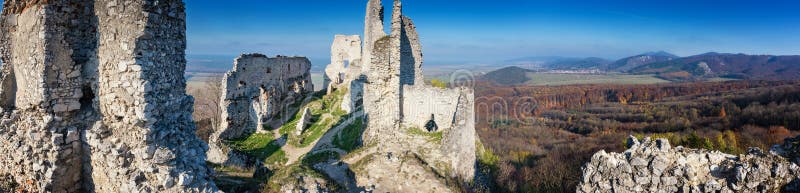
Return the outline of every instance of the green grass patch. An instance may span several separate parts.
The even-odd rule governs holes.
[[[319,163],[324,162],[331,159],[338,159],[340,158],[339,154],[333,151],[324,151],[316,153],[309,155],[307,155],[302,159],[302,163],[309,166],[313,166],[315,164]]]
[[[346,127],[338,134],[334,136],[333,142],[334,146],[345,151],[349,153],[356,149],[358,149],[361,145],[361,136],[365,129],[363,123],[362,119],[358,119]]]
[[[333,121],[332,118],[327,118],[322,121],[317,122],[311,125],[304,133],[290,141],[291,144],[297,147],[306,147],[318,139],[328,131],[332,126]]]
[[[414,135],[427,137],[429,141],[434,142],[441,142],[441,141],[443,138],[443,133],[442,131],[434,132],[428,132],[421,129],[414,127],[412,127],[407,129],[409,134]]]
[[[297,113],[292,120],[282,126],[279,130],[280,133],[290,136],[289,137],[288,143],[297,147],[306,147],[324,135],[329,129],[334,127],[340,123],[347,114],[341,107],[342,98],[347,91],[347,89],[339,89],[328,95],[324,95],[324,92],[319,92],[315,93],[314,98]],[[296,126],[302,115],[304,108],[309,108],[312,116],[311,120],[312,124],[299,136],[295,136],[294,133]],[[321,118],[323,120],[316,120]]]
[[[267,160],[264,160],[264,163],[268,165],[278,166],[283,165],[288,161],[288,157],[287,159],[286,154],[282,149],[281,151],[280,149],[274,153],[270,156],[265,159]]]
[[[309,165],[298,163],[293,164],[277,170],[267,183],[262,189],[261,192],[281,192],[281,186],[288,184],[296,184],[299,177],[304,177],[319,178],[324,179],[329,182],[335,182],[331,178],[324,174],[315,170]],[[338,192],[341,188],[335,183],[328,183],[326,188],[332,192]]]
[[[275,139],[271,134],[263,133],[255,133],[245,138],[234,140],[228,141],[228,145],[233,149],[241,152],[255,157],[261,160],[268,158],[281,148],[278,144],[274,143]]]
[[[496,167],[499,160],[499,156],[495,155],[492,150],[487,148],[478,140],[476,140],[476,148],[477,158],[480,163],[489,166]]]

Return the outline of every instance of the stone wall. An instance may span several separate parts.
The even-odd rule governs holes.
[[[358,35],[347,36],[343,35],[336,35],[331,48],[331,63],[325,68],[325,79],[324,88],[327,88],[330,83],[335,87],[346,84],[350,81],[356,79],[361,72],[361,41]]]
[[[452,129],[459,102],[458,98],[462,95],[461,90],[453,89],[446,89],[419,85],[417,86],[403,86],[403,125],[409,127],[424,128],[425,124],[431,119],[431,115],[434,115],[434,120],[440,129]]]
[[[442,142],[441,150],[449,162],[454,175],[464,181],[471,182],[475,176],[475,169],[477,161],[476,152],[476,148],[477,134],[475,130],[475,119],[474,108],[475,104],[474,93],[473,89],[463,88],[456,88],[459,92],[459,96],[454,98],[457,102],[452,125],[452,128],[444,130]]]
[[[425,129],[425,125],[431,120],[431,115],[434,115],[434,121],[443,135],[441,146],[438,150],[444,155],[438,159],[445,159],[444,161],[450,165],[452,170],[456,176],[466,179],[472,179],[474,175],[475,156],[475,146],[476,136],[474,122],[474,94],[472,90],[464,88],[445,89],[428,86],[419,85],[415,86],[403,86],[403,116],[402,121],[404,127],[413,128]]]
[[[77,111],[81,107],[79,100],[82,96],[81,88],[83,81],[81,74],[81,67],[89,53],[82,51],[94,41],[83,38],[93,35],[86,31],[92,28],[90,22],[86,22],[91,14],[90,9],[75,9],[79,7],[91,7],[90,3],[82,1],[64,1],[46,2],[16,1],[5,1],[2,22],[2,45],[0,49],[3,61],[0,93],[4,115],[0,127],[0,137],[4,142],[0,148],[0,154],[7,156],[0,160],[0,173],[10,173],[25,190],[36,191],[74,192],[81,188],[81,156],[82,148],[77,127],[81,126]]]
[[[302,100],[307,93],[313,91],[313,85],[310,79],[310,61],[304,57],[290,57],[280,56],[271,58],[258,54],[249,54],[238,57],[235,61],[233,70],[224,75],[222,89],[224,93],[222,101],[223,111],[222,123],[220,136],[225,139],[239,138],[254,132],[260,127],[259,123],[269,123],[273,121],[281,122],[275,125],[282,125],[281,119],[276,119],[285,106],[293,104],[298,100]]]
[[[400,48],[401,56],[400,60],[401,76],[401,83],[407,85],[424,84],[424,78],[422,74],[422,68],[423,58],[421,45],[418,34],[412,20],[406,16],[402,16],[401,20],[402,24],[400,39],[402,43]]]
[[[370,55],[368,71],[364,72],[365,77],[363,101],[363,107],[366,114],[367,124],[363,139],[366,144],[377,143],[381,151],[398,153],[410,150],[429,163],[446,163],[444,167],[436,164],[435,168],[466,181],[471,181],[474,175],[475,160],[474,93],[470,88],[457,88],[443,89],[424,84],[421,67],[423,61],[420,41],[413,22],[402,14],[402,3],[398,0],[394,0],[390,36],[385,36],[372,42],[368,37],[378,34],[372,22],[377,21],[373,10],[382,10],[380,2],[372,1],[368,2],[364,53]],[[408,128],[425,128],[425,124],[431,119],[432,114],[443,136],[441,142],[432,142],[424,140],[415,140],[413,136],[407,136],[405,132]]]
[[[159,1],[149,0],[126,1],[106,0],[52,0],[48,1],[5,1],[2,22],[2,73],[0,93],[4,115],[0,125],[0,138],[4,140],[0,147],[0,154],[11,155],[0,159],[0,173],[10,173],[24,190],[34,192],[213,192],[217,189],[209,177],[211,171],[205,166],[205,145],[194,133],[195,129],[191,116],[193,99],[185,93],[185,16],[183,2],[178,0]]]
[[[241,138],[253,133],[265,126],[276,128],[280,127],[289,117],[288,107],[305,98],[314,89],[310,77],[311,62],[305,57],[293,57],[279,56],[272,58],[259,54],[245,54],[235,59],[234,69],[225,74],[222,85],[223,98],[221,99],[222,113],[222,122],[218,130],[211,137],[212,149],[209,153],[209,160],[213,162],[224,163],[228,161],[227,151],[220,147],[223,140]]]
[[[381,0],[369,0],[366,9],[364,33],[363,40],[362,63],[362,71],[366,72],[371,69],[370,65],[372,64],[372,53],[375,46],[375,42],[387,35],[384,31],[384,8],[382,4]]]
[[[652,142],[648,137],[641,142],[632,136],[628,141],[629,149],[622,153],[608,153],[601,151],[592,156],[591,161],[584,166],[582,180],[577,188],[577,192],[779,192],[783,190],[789,192],[797,192],[797,186],[796,181],[800,174],[800,167],[779,156],[763,152],[756,148],[751,148],[746,154],[736,155],[725,154],[718,151],[672,147],[666,139],[658,139]]]

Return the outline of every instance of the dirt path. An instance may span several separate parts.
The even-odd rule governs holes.
[[[307,154],[317,146],[317,144],[321,144],[325,146],[314,152],[319,152],[325,150],[335,151],[341,155],[346,152],[340,149],[336,148],[331,145],[334,137],[340,131],[357,119],[363,116],[363,111],[359,111],[352,114],[354,115],[352,116],[337,126],[328,130],[323,136],[318,139],[307,146],[302,148],[295,147],[289,144],[283,146],[282,149],[285,152],[287,159],[286,165],[290,165],[298,161],[302,156]]]

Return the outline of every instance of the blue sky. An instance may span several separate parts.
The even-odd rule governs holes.
[[[427,64],[471,64],[490,63],[528,56],[565,56],[586,57],[591,56],[615,59],[650,51],[662,50],[682,56],[711,52],[788,55],[800,55],[800,1],[685,1],[681,0],[615,1],[467,0],[404,0],[404,13],[414,20],[420,34]],[[231,58],[243,52],[258,52],[270,55],[307,55],[317,67],[328,63],[330,45],[335,34],[363,34],[363,22],[366,0],[225,0],[186,0],[188,52],[190,60],[210,55]],[[384,5],[391,5],[391,1],[384,0]]]

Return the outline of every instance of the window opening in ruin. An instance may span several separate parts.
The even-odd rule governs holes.
[[[7,66],[9,74],[6,74],[6,81],[2,82],[2,92],[0,92],[0,104],[4,110],[9,110],[14,109],[16,100],[17,85],[13,68],[13,66]],[[4,65],[10,65],[5,63],[4,63]]]
[[[425,128],[426,128],[428,132],[434,132],[438,131],[438,126],[435,121],[434,116],[434,114],[431,114],[431,117],[429,121],[425,124]]]
[[[93,90],[90,85],[86,85],[82,87],[82,95],[80,99],[79,98],[79,102],[81,106],[81,110],[88,109],[92,109],[93,107],[93,101],[95,97],[95,94]]]
[[[267,74],[271,73],[271,67],[267,67],[267,69],[266,73],[269,73]]]
[[[344,60],[344,64],[343,62],[345,68],[349,68],[350,61],[348,60]]]
[[[291,72],[291,64],[287,64],[287,71]]]
[[[246,83],[243,81],[239,81],[239,82],[238,86],[241,87],[246,86]]]

